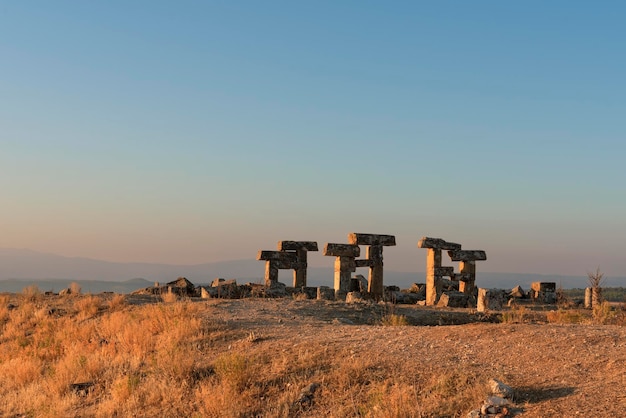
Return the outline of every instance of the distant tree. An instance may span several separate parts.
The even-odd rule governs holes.
[[[588,273],[588,282],[592,292],[591,305],[593,307],[598,306],[602,301],[602,286],[604,279],[604,275],[601,271],[599,266],[595,272]]]

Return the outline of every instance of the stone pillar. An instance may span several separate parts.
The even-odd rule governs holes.
[[[266,261],[265,276],[265,286],[269,287],[278,282],[278,269],[292,269],[297,261],[297,256],[295,252],[270,251],[260,250],[257,255],[257,260],[262,260]]]
[[[356,245],[346,244],[326,243],[323,252],[323,256],[335,256],[334,283],[334,288],[336,292],[349,292],[350,290],[351,273],[356,271],[356,267],[355,258],[360,255],[360,248]]]
[[[479,250],[451,250],[447,252],[452,261],[458,261],[460,273],[456,276],[459,280],[459,291],[470,295],[474,293],[476,274],[476,266],[475,262],[478,260],[485,260],[487,259],[485,251]]]
[[[294,271],[293,276],[293,288],[306,287],[307,285],[307,251],[318,251],[318,247],[317,242],[309,241],[279,241],[277,247],[278,251],[295,252],[297,259],[293,266]]]
[[[422,237],[418,243],[418,248],[428,248],[427,256],[426,277],[426,305],[431,306],[436,305],[442,293],[442,280],[444,276],[454,277],[453,267],[442,267],[442,250],[461,250],[461,244],[451,243],[439,238]]]
[[[592,308],[592,288],[590,287],[586,287],[588,288],[585,288],[584,307],[588,309]]]
[[[369,267],[368,291],[373,298],[378,299],[383,298],[383,246],[396,246],[395,236],[391,235],[368,234],[358,233],[350,233],[348,236],[349,243],[353,245],[364,245],[368,246],[366,250],[366,260],[356,260],[356,267]]]

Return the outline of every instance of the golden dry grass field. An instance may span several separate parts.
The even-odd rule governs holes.
[[[181,300],[106,294],[94,295],[46,296],[31,288],[20,294],[0,294],[0,415],[4,417],[423,417],[466,417],[469,411],[480,407],[488,393],[487,380],[497,378],[515,389],[515,414],[521,417],[622,417],[626,408],[626,331],[621,310],[595,312],[518,308],[501,313],[481,314],[465,310],[367,303],[350,304],[296,299]],[[302,392],[313,384],[316,391]]]

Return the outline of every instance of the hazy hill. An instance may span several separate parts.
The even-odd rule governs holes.
[[[264,273],[264,263],[253,259],[226,261],[193,265],[176,265],[152,263],[118,263],[85,258],[67,257],[21,249],[0,249],[0,291],[18,292],[27,284],[37,284],[43,290],[52,290],[57,291],[75,281],[80,283],[84,290],[89,292],[114,291],[122,293],[151,285],[154,281],[163,282],[171,281],[181,276],[186,277],[195,284],[208,284],[216,277],[235,278],[240,282],[262,282]],[[587,276],[563,276],[513,273],[489,273],[478,270],[477,285],[481,287],[509,288],[520,285],[527,290],[533,281],[550,281],[561,284],[563,288],[581,288],[587,286]],[[423,283],[425,279],[425,272],[400,272],[385,270],[385,284],[406,287],[415,282]],[[333,266],[328,267],[310,267],[308,273],[310,286],[326,285],[333,286]],[[606,286],[626,286],[626,277],[606,277]],[[287,284],[291,284],[291,271],[281,270],[278,279]],[[356,272],[367,276],[367,269],[360,269]]]

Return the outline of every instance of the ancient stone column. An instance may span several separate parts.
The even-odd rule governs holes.
[[[360,255],[360,248],[356,245],[347,244],[327,243],[324,248],[323,253],[324,256],[336,256],[334,272],[334,288],[336,292],[346,292],[350,291],[351,272],[356,271],[356,267],[355,258]]]
[[[293,288],[306,287],[307,285],[307,251],[318,251],[318,247],[317,242],[309,241],[279,241],[276,248],[280,251],[295,252],[297,259],[293,266],[294,271],[293,274]]]
[[[586,287],[588,288],[585,288],[584,307],[588,309],[592,308],[592,288],[590,287]]]
[[[452,261],[459,261],[459,269],[460,273],[455,277],[459,279],[459,291],[470,295],[474,293],[476,274],[476,267],[475,262],[478,260],[485,260],[487,259],[485,251],[479,250],[451,250],[447,252]]]
[[[428,248],[427,256],[426,277],[426,305],[431,306],[436,305],[442,293],[442,281],[444,276],[453,277],[453,267],[442,267],[442,250],[461,250],[461,244],[451,243],[439,238],[422,237],[418,243],[418,248]]]
[[[356,267],[369,267],[368,291],[373,298],[378,299],[383,298],[383,246],[396,246],[395,236],[391,235],[370,234],[358,233],[350,233],[348,236],[349,243],[355,245],[366,245],[366,260],[356,260]]]
[[[294,252],[272,251],[260,250],[257,255],[257,260],[262,260],[266,261],[265,280],[265,286],[269,287],[278,282],[278,269],[292,269],[297,260],[297,254]]]

